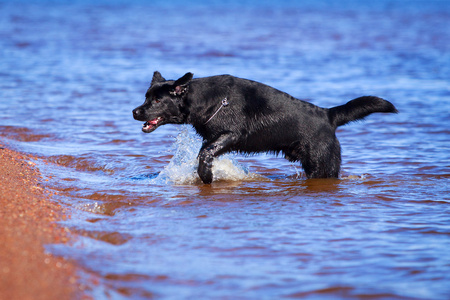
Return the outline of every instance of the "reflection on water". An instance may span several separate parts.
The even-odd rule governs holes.
[[[276,1],[244,1],[175,3],[110,1],[38,2],[25,1],[0,3],[0,132],[4,141],[14,148],[41,156],[38,165],[58,194],[55,199],[71,208],[72,217],[61,223],[79,236],[72,245],[50,245],[48,250],[78,261],[88,294],[96,298],[130,299],[149,298],[188,299],[277,299],[282,298],[323,299],[449,299],[450,263],[449,179],[450,175],[450,87],[449,4],[445,1],[378,1],[371,3],[356,1]],[[343,155],[341,179],[306,180],[300,166],[273,155],[243,156],[232,154],[215,161],[214,170],[217,180],[211,185],[203,185],[196,174],[197,156],[201,143],[190,127],[166,125],[149,134],[141,133],[141,124],[133,120],[131,110],[142,103],[154,69],[174,79],[191,70],[198,77],[227,73],[260,81],[324,107],[336,106],[361,95],[376,95],[392,101],[401,113],[395,116],[379,114],[338,129]]]

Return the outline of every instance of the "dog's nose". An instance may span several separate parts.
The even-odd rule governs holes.
[[[133,111],[133,115],[134,119],[138,119],[141,114],[141,109],[139,108],[135,108]]]
[[[133,117],[134,119],[139,121],[139,117],[142,113],[141,109],[139,107],[134,109],[133,110]]]

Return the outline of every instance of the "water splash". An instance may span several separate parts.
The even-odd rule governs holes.
[[[168,183],[178,185],[201,183],[200,179],[197,172],[198,162],[197,156],[202,144],[201,138],[193,133],[188,126],[182,126],[180,132],[177,136],[173,148],[175,153],[168,165],[163,169],[156,178],[152,179],[152,183],[158,184],[162,183],[166,184]],[[226,154],[213,161],[213,167],[214,181],[240,181],[254,178],[256,174],[251,173],[230,154]]]

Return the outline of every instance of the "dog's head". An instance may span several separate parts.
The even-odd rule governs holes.
[[[183,115],[184,98],[187,94],[188,90],[188,85],[193,77],[193,73],[187,73],[176,81],[164,79],[158,71],[155,70],[151,84],[145,95],[145,100],[144,104],[134,109],[133,114],[134,119],[146,122],[143,126],[142,131],[146,133],[150,133],[160,126],[168,123],[181,124],[185,122],[186,116]]]

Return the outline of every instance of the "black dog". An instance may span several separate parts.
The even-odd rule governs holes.
[[[227,75],[193,79],[193,73],[188,73],[176,81],[164,79],[159,72],[154,72],[150,88],[146,92],[144,104],[133,110],[135,120],[146,121],[142,129],[146,133],[150,133],[160,126],[168,123],[179,124],[191,124],[204,141],[198,156],[199,162],[198,173],[202,181],[207,184],[213,182],[212,165],[213,159],[225,153],[235,151],[243,153],[270,152],[278,154],[282,152],[288,161],[300,161],[308,178],[338,178],[341,161],[340,145],[335,134],[336,128],[352,121],[360,120],[374,112],[397,113],[396,108],[390,102],[374,96],[366,96],[355,99],[346,104],[328,109],[319,107],[307,102],[299,100],[285,93],[260,83]]]

